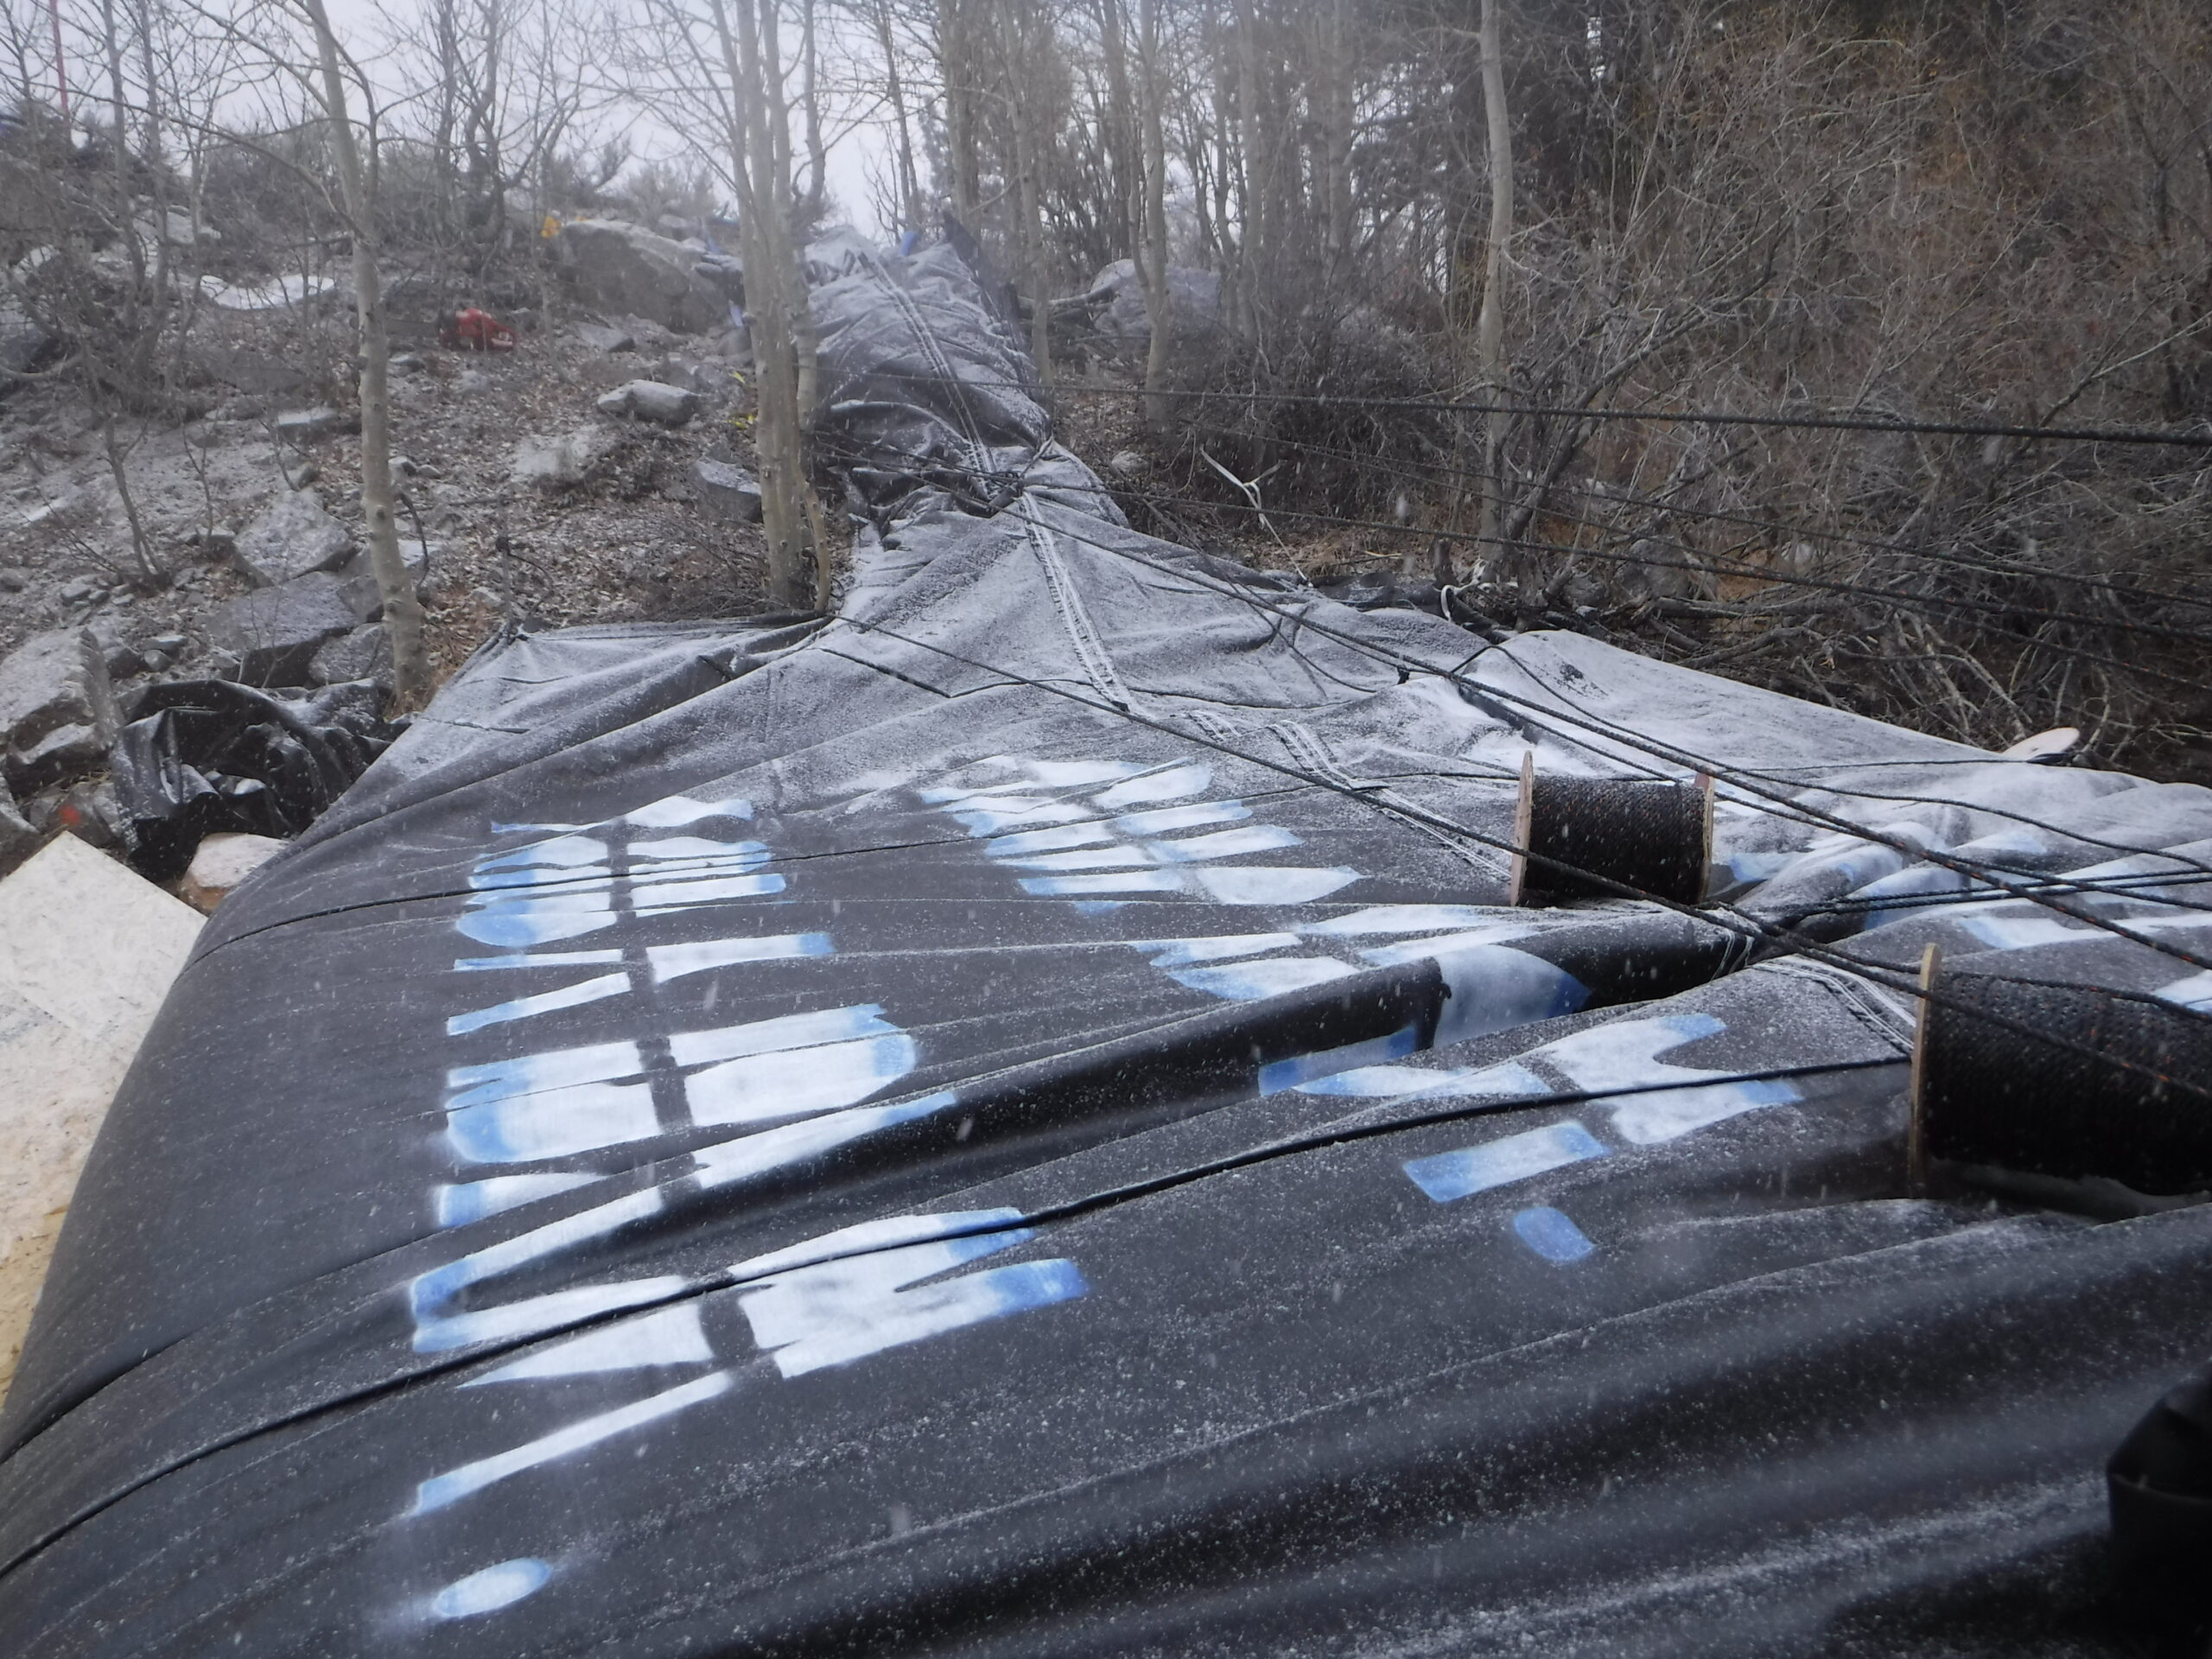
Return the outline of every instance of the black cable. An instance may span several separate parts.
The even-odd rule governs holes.
[[[1793,415],[1633,408],[1596,407],[1313,394],[1085,386],[1064,382],[1050,389],[1053,395],[1163,397],[1256,404],[1286,404],[1443,413],[1502,414],[1603,421],[1643,421],[1787,429],[2107,442],[2212,448],[2212,431],[2184,432],[2156,429],[2035,426],[1991,423],[1910,421],[1897,417],[1835,413]],[[1016,383],[958,378],[954,384],[983,389],[1038,390]],[[861,378],[937,383],[934,378],[878,371]]]
[[[1701,771],[1770,803],[1783,816],[1838,830],[1861,840],[1890,847],[1914,860],[1936,863],[1972,876],[1993,870],[2036,877],[2040,872],[2011,869],[1991,860],[1979,864],[1929,849],[1891,841],[1867,829],[1745,782],[1749,774],[1732,770],[1711,759],[1659,743],[1607,721],[1554,686],[1554,695],[1583,710],[1581,720],[1562,715],[1491,683],[1466,682],[1454,671],[1442,676],[1455,684],[1465,684],[1477,692],[1520,705],[1534,719],[1564,720],[1633,748],[1640,748],[1672,764]],[[1197,570],[1173,569],[1127,549],[1118,548],[1062,525],[1056,530],[1077,542],[1125,558],[1158,572],[1196,582],[1256,610],[1277,611],[1250,594],[1214,582]],[[2046,897],[2031,897],[2029,900],[2196,967],[2212,971],[2212,962],[2170,944],[2131,932],[2107,919],[2070,908]],[[1305,626],[1402,671],[1440,672],[1423,662],[1406,658],[1306,617],[1300,619]],[[1475,833],[1440,821],[1439,825],[1468,836]],[[1627,888],[1619,889],[1634,896],[1651,897]],[[2153,855],[2179,859],[2180,855],[2153,852]],[[2054,825],[2052,833],[2067,833]]]
[[[1619,896],[1638,899],[1748,938],[1782,944],[1811,958],[1923,1001],[1991,1023],[2021,1036],[2152,1078],[2165,1088],[2177,1088],[2212,1103],[2212,1086],[2167,1077],[2126,1059],[2006,1019],[1984,1008],[1921,986],[1918,979],[1803,939],[1728,907],[1726,917],[1637,889],[1607,876],[1526,849],[1408,804],[1391,803],[1387,814],[1499,851],[1517,854],[1534,864],[1567,872]],[[1377,810],[1379,804],[1359,789],[1232,747],[1205,733],[1187,732],[1105,701],[1084,697],[1069,688],[1020,674],[849,615],[837,620],[863,632],[879,633],[982,672],[1165,734],[1182,743],[1197,742],[1241,761],[1291,777]],[[2107,989],[2105,995],[2211,1021],[2209,1015],[2141,993]],[[859,666],[879,670],[880,665],[833,652]],[[813,641],[805,648],[829,649]]]
[[[1967,555],[1754,515],[1694,507],[1624,486],[1599,487],[1561,479],[1547,486],[1546,490],[1609,504],[1639,507],[1655,512],[1737,524],[1793,537],[1811,537],[1983,573],[2073,584],[2111,595],[2212,609],[2212,598],[2142,588],[2096,575],[2045,569],[1985,555]],[[1400,469],[1411,467],[1449,479],[1486,480],[1483,472],[1440,461],[1405,458],[1396,461],[1270,433],[1256,435],[1226,427],[1198,428],[1225,436],[1253,439],[1383,473],[1406,482],[1427,483],[1432,479]],[[1573,521],[1626,536],[1649,537],[1651,532],[1618,530],[1603,521],[1578,518]],[[1673,537],[1650,537],[1702,556],[1702,550]]]
[[[1873,799],[1955,805],[1998,817],[2067,839],[2126,855],[2166,859],[2186,869],[2212,876],[2212,867],[2170,850],[2112,842],[2017,811],[1942,798],[1892,795],[1822,783],[1818,787],[1824,791]],[[1299,624],[1396,671],[1433,673],[1482,695],[1495,695],[1535,710],[1538,706],[1490,683],[1462,677],[1465,664],[1443,671],[1421,661],[1402,656],[1306,615]],[[1554,686],[1553,694],[1581,709],[1584,727],[1670,760],[1732,781],[1763,776],[1756,768],[1729,768],[1710,758],[1682,751],[1663,752],[1628,728],[1604,719]],[[1221,584],[1195,570],[1170,566],[1062,524],[1055,529],[1077,543],[1136,563],[1157,572],[1195,581],[1251,607],[1279,615],[1283,613],[1244,590]],[[1751,792],[1786,810],[1781,816],[1794,816],[1801,822],[1846,833],[1916,857],[1933,856],[1845,820],[1760,790]],[[1988,860],[1980,863],[1941,860],[1969,874],[1990,871],[2042,880],[2044,873]],[[1783,786],[1804,787],[1768,776],[1763,780]],[[1484,649],[1504,649],[1503,642]]]
[[[2011,810],[1975,802],[1923,795],[1897,795],[1826,783],[1820,785],[1825,792],[1843,794],[1872,800],[1889,800],[1954,806],[1983,812],[2045,831],[2059,837],[2126,855],[2164,858],[2189,869],[2212,874],[2212,867],[2160,849],[2149,849],[2108,840]],[[1331,629],[1308,617],[1295,619],[1298,626],[1311,626],[1322,634],[1404,671],[1411,668],[1425,672],[1440,672],[1425,664],[1410,663],[1406,659],[1378,652],[1354,637]],[[1084,535],[1063,525],[1058,532],[1098,550],[1131,558],[1164,573],[1191,575],[1187,572],[1169,572],[1167,567],[1143,559],[1141,556]],[[1801,821],[1845,830],[1862,838],[1908,852],[1915,851],[1840,820],[1825,817],[1818,820],[1802,817]],[[1469,683],[1459,678],[1462,671],[1477,658],[1504,642],[1497,642],[1483,646],[1451,671],[1443,671],[1443,677],[1458,683]],[[1029,464],[1020,469],[1007,468],[988,474],[988,478],[1018,485],[1037,457],[1033,454]],[[1280,620],[1285,613],[1273,607],[1258,605],[1246,594],[1238,592],[1230,595]],[[1786,780],[1753,768],[1740,768],[1740,775],[1763,778],[1777,784],[1787,784]],[[1991,863],[1986,868],[2031,877],[2038,873]],[[1325,672],[1293,644],[1289,648],[1316,673]],[[1620,735],[1633,738],[1624,728],[1613,727],[1592,714],[1589,716]],[[918,461],[932,459],[901,450],[890,451]],[[1996,763],[2000,757],[1991,757],[1988,760],[1972,762],[1978,765]],[[1279,626],[1271,638],[1280,633]]]
[[[1761,567],[1718,563],[1707,555],[1703,563],[1657,560],[1627,553],[1555,543],[1526,537],[1486,537],[1478,532],[1440,531],[1279,508],[1256,509],[1246,503],[1201,503],[1171,496],[1156,497],[1129,490],[1138,499],[1164,501],[1172,505],[1255,513],[1382,532],[1599,559],[1612,563],[1741,575],[1761,581],[1886,601],[1903,608],[1927,612],[1930,607],[2010,615],[2032,614],[2053,620],[2090,626],[2061,613],[1960,597],[1926,594],[1910,595],[1868,586],[1783,573]],[[2203,683],[2152,667],[2059,642],[2005,635],[2022,649],[2050,651],[2202,694]],[[2190,641],[2212,644],[2212,636],[2184,634]]]
[[[1944,620],[1943,612],[1967,611],[2000,617],[2033,617],[2044,621],[2134,632],[2212,647],[2212,634],[2153,624],[2085,619],[2048,609],[1961,596],[1904,593],[1871,585],[1789,574],[1767,567],[1742,563],[1698,551],[1698,563],[1659,559],[1625,551],[1583,547],[1525,537],[1489,537],[1478,532],[1440,531],[1281,508],[1261,508],[1246,502],[1207,502],[1126,488],[1122,491],[1157,509],[1160,505],[1205,511],[1232,511],[1266,518],[1278,517],[1464,543],[1485,544],[1700,574],[1734,575],[1758,581],[1878,601]],[[2109,656],[2059,640],[2011,634],[1983,624],[2006,642],[2025,651],[2043,651],[2077,658],[2195,691],[2202,690],[2201,683],[2149,665]],[[937,457],[877,445],[866,451],[846,442],[852,456],[895,454],[920,465],[941,465]],[[1021,477],[1020,469],[976,470],[971,475],[991,482],[1011,482]],[[1672,538],[1649,537],[1691,550]],[[1606,528],[1592,520],[1577,519],[1595,528]]]

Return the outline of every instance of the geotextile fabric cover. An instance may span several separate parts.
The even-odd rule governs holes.
[[[2212,1206],[2100,1218],[2013,1193],[1905,1184],[1909,979],[1930,941],[1953,963],[2212,1006],[2212,793],[2087,771],[2042,769],[1550,632],[1490,646],[1433,616],[1371,611],[1135,532],[1021,387],[1029,367],[947,250],[891,260],[847,239],[811,251],[828,447],[868,519],[839,615],[510,633],[484,649],[334,809],[216,912],[115,1103],[81,1184],[0,1430],[0,1649],[9,1655],[2099,1653],[2130,1650],[2107,1583],[2104,1459],[2203,1354],[2212,1310]],[[1521,757],[1548,773],[1717,779],[1715,902],[1502,908]]]

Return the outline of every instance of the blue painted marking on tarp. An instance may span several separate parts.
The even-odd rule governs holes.
[[[454,1619],[480,1615],[503,1609],[536,1592],[551,1578],[551,1569],[542,1559],[524,1557],[499,1562],[461,1579],[440,1590],[430,1600],[430,1612],[439,1619]]]
[[[1419,1027],[1410,1023],[1395,1032],[1373,1039],[1286,1058],[1262,1066],[1258,1074],[1258,1090],[1263,1096],[1300,1087],[1321,1077],[1351,1070],[1381,1065],[1415,1052],[1419,1047]]]
[[[1609,1155],[1610,1150],[1578,1122],[1571,1119],[1471,1147],[1409,1160],[1402,1166],[1408,1176],[1435,1203],[1449,1203],[1583,1161]]]
[[[1589,1256],[1597,1248],[1572,1219],[1559,1210],[1548,1206],[1535,1206],[1520,1211],[1513,1217],[1513,1230],[1530,1249],[1548,1260],[1559,1264],[1570,1264]]]

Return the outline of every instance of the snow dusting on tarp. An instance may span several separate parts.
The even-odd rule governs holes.
[[[0,1651],[29,1655],[1009,1654],[2120,1652],[2100,1609],[2105,1455],[2201,1352],[2212,1308],[2212,1208],[2102,1224],[2010,1198],[1906,1196],[1904,1092],[1920,950],[2206,1005],[2204,912],[2179,903],[2212,857],[2212,794],[2026,765],[1549,632],[1480,645],[1434,617],[1372,612],[1136,533],[1021,389],[1030,369],[947,250],[890,260],[848,238],[812,251],[826,448],[868,516],[840,614],[512,635],[482,652],[336,807],[213,917],[113,1108],[79,1190],[0,1432]],[[1717,779],[1715,907],[1502,908],[1519,765],[1554,772]],[[2020,891],[2078,873],[2141,878],[2076,901],[2132,940]],[[1751,946],[1760,924],[1825,947]]]

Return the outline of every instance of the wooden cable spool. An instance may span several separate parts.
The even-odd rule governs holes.
[[[1647,896],[1681,904],[1697,904],[1704,898],[1713,835],[1713,780],[1700,773],[1693,781],[1537,775],[1532,752],[1524,755],[1513,834],[1508,905],[1519,906],[1576,897]]]

